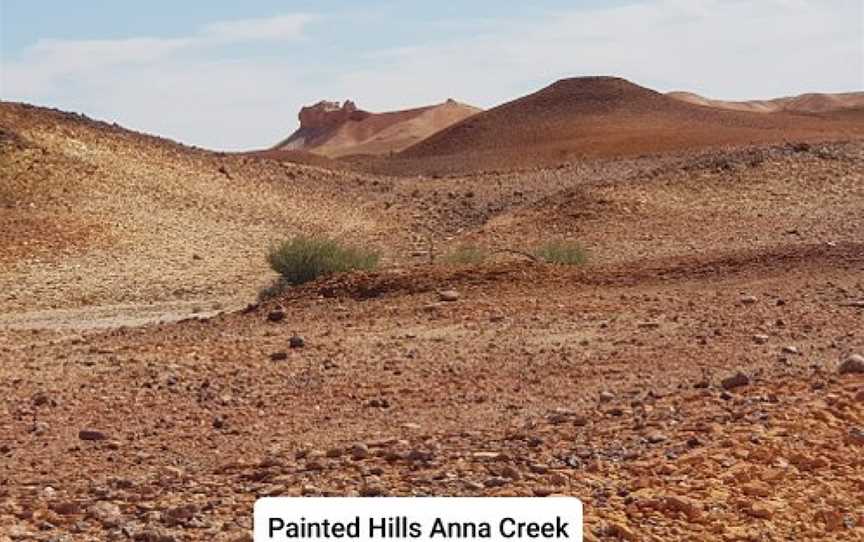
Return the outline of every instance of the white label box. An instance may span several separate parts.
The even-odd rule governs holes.
[[[583,509],[581,501],[574,497],[525,498],[519,497],[395,497],[373,498],[349,497],[269,497],[257,500],[254,507],[254,542],[288,541],[309,542],[397,542],[401,541],[432,542],[488,540],[498,542],[583,542]]]

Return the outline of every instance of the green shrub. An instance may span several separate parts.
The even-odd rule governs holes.
[[[555,240],[547,243],[535,250],[534,255],[539,259],[547,263],[563,265],[579,265],[584,264],[587,258],[586,253],[583,247],[577,243],[571,241],[561,240]]]
[[[379,258],[375,252],[342,244],[335,240],[323,237],[312,237],[300,235],[285,241],[272,248],[268,256],[268,261],[272,269],[281,275],[282,282],[292,285],[306,283],[323,275],[361,269],[365,270],[376,268]]]
[[[454,265],[474,265],[482,263],[489,258],[489,253],[483,248],[473,245],[460,245],[444,256],[442,259],[443,263]]]

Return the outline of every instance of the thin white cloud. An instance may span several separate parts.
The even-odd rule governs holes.
[[[310,14],[291,14],[265,18],[259,18],[217,22],[206,25],[201,33],[202,39],[223,42],[256,41],[294,39],[301,36],[306,25],[317,18]]]
[[[246,149],[271,145],[296,127],[296,113],[301,105],[320,99],[353,99],[362,107],[377,110],[415,106],[452,98],[486,107],[532,92],[558,78],[587,74],[616,74],[661,90],[685,89],[724,99],[759,98],[813,91],[843,91],[864,89],[864,33],[861,0],[644,0],[624,5],[565,10],[548,17],[483,21],[474,33],[446,34],[436,41],[365,52],[345,46],[341,57],[329,64],[291,54],[235,57],[230,62],[215,55],[225,43],[270,40],[320,39],[322,46],[333,48],[326,35],[311,35],[305,30],[315,16],[301,14],[209,24],[189,36],[169,39],[139,38],[100,41],[40,41],[20,59],[4,66],[2,93],[5,98],[76,110],[141,130],[176,138],[184,142],[219,149]]]

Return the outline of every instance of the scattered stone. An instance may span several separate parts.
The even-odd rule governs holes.
[[[611,392],[607,391],[604,391],[600,392],[599,397],[600,402],[607,402],[612,401],[615,397],[615,395]]]
[[[753,341],[757,344],[763,344],[767,343],[769,339],[769,335],[755,334],[757,335],[753,335]]]
[[[369,450],[368,446],[364,443],[355,443],[351,448],[350,452],[352,459],[357,460],[361,460],[366,459],[369,455]]]
[[[726,378],[721,381],[721,386],[726,390],[731,390],[740,387],[746,386],[750,384],[750,379],[747,375],[742,372],[738,372],[734,375]]]
[[[270,354],[270,359],[273,361],[282,361],[287,359],[289,355],[285,352],[280,352],[282,351],[278,352],[275,352]]]
[[[755,502],[750,504],[748,511],[750,515],[756,518],[763,519],[769,519],[773,516],[774,512],[773,507],[772,507],[766,503]]]
[[[454,290],[444,290],[442,291],[438,291],[438,300],[446,302],[454,302],[458,300],[460,296],[458,292]]]
[[[212,424],[213,428],[217,429],[221,429],[225,427],[226,423],[226,419],[222,416],[218,415],[213,418]]]
[[[87,514],[91,517],[98,521],[108,528],[113,528],[118,526],[122,523],[123,519],[119,506],[113,503],[106,501],[99,501],[92,505],[87,510]]]
[[[646,437],[646,439],[649,443],[656,444],[666,441],[667,437],[663,434],[658,432],[649,433]]]
[[[92,429],[81,429],[78,436],[80,440],[89,441],[99,441],[108,439],[108,435],[104,432]]]
[[[864,373],[864,356],[856,354],[851,354],[847,359],[842,362],[838,369],[839,374],[859,374]]]
[[[370,483],[361,487],[360,492],[361,497],[377,497],[381,496],[386,495],[386,490],[380,485],[376,483]]]
[[[508,480],[506,478],[495,476],[489,478],[484,481],[484,487],[490,488],[501,487],[508,484]]]
[[[165,529],[156,527],[152,527],[136,532],[133,538],[134,542],[179,542],[179,539],[171,532]]]
[[[268,313],[267,317],[268,321],[273,322],[277,322],[282,321],[285,317],[286,314],[283,308],[276,308]]]
[[[290,348],[294,349],[298,348],[302,348],[306,345],[304,339],[300,336],[292,335],[289,340],[289,344]]]
[[[493,461],[503,459],[504,457],[502,453],[496,452],[479,451],[472,453],[472,457],[477,460],[489,460]]]
[[[49,507],[52,511],[58,514],[63,515],[73,515],[81,513],[81,508],[78,502],[71,501],[57,501],[51,503]]]
[[[556,492],[555,488],[547,486],[541,486],[533,488],[533,494],[538,497],[545,497],[553,494]]]
[[[860,428],[855,427],[855,428],[850,429],[848,436],[849,443],[859,446],[864,446],[864,431]]]
[[[326,451],[325,456],[329,458],[336,458],[340,457],[343,453],[344,449],[337,447],[333,447],[335,448],[331,448]]]
[[[782,347],[782,352],[786,354],[796,355],[800,355],[800,351],[797,347],[789,345]]]
[[[740,298],[740,303],[744,305],[749,305],[754,304],[758,302],[758,298],[756,296],[750,295],[745,295]]]

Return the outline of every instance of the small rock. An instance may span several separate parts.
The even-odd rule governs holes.
[[[213,418],[212,424],[213,428],[217,429],[221,429],[225,427],[226,423],[226,421],[224,417],[220,415],[218,415]]]
[[[721,381],[721,385],[725,390],[729,390],[749,385],[750,379],[747,375],[742,372],[739,372],[734,375],[726,378]]]
[[[758,298],[756,296],[750,295],[744,295],[746,296],[742,296],[739,300],[741,304],[745,305],[749,305],[754,304],[758,302]]]
[[[442,291],[438,291],[438,299],[441,301],[450,302],[454,302],[458,300],[460,296],[458,292],[454,290],[444,290]]]
[[[657,432],[647,434],[646,439],[649,443],[655,444],[663,442],[667,440],[667,438],[664,434]]]
[[[614,394],[608,391],[604,391],[600,392],[599,397],[600,402],[607,402],[611,401],[615,398]]]
[[[96,430],[92,429],[81,429],[78,436],[80,440],[89,441],[96,441],[107,440],[108,438],[107,434],[101,431]]]
[[[839,374],[859,374],[864,373],[864,356],[856,354],[852,354],[839,366],[838,370]]]
[[[289,344],[290,348],[294,349],[299,348],[303,348],[305,345],[305,340],[301,337],[296,335],[292,335],[289,340]]]
[[[105,501],[100,501],[90,506],[87,510],[87,514],[101,523],[106,527],[111,528],[119,526],[122,522],[123,518],[119,506],[113,503]]]
[[[160,528],[148,528],[135,533],[133,540],[136,542],[179,542],[179,539],[174,534],[167,530]]]
[[[277,322],[282,321],[285,317],[286,314],[283,308],[276,308],[268,313],[267,317],[268,321],[273,322]]]
[[[773,515],[774,511],[772,507],[765,503],[761,503],[753,502],[749,507],[748,511],[750,515],[756,518],[763,519],[770,519]]]
[[[350,452],[352,459],[357,460],[361,460],[367,458],[369,455],[369,451],[368,446],[364,443],[355,443],[351,448]]]
[[[782,352],[787,354],[796,355],[800,355],[800,351],[797,347],[789,345],[782,347]]]
[[[768,342],[770,336],[758,334],[757,335],[753,335],[753,341],[757,344],[764,344]]]
[[[343,449],[338,447],[333,447],[335,448],[331,448],[326,451],[325,456],[329,458],[336,458],[340,457],[343,453]]]
[[[501,487],[508,484],[508,480],[506,478],[494,476],[489,478],[484,481],[484,486],[488,488]]]
[[[48,423],[39,421],[41,422],[35,422],[32,429],[33,432],[36,436],[40,436],[45,434],[49,431],[50,427]]]
[[[557,491],[553,488],[548,486],[541,486],[533,488],[533,494],[538,497],[545,497],[553,494]]]
[[[860,446],[864,446],[864,431],[860,428],[853,428],[849,430],[848,439],[849,443]]]
[[[289,355],[285,352],[275,352],[270,354],[270,359],[273,361],[282,361],[287,359]]]
[[[363,486],[360,490],[360,495],[363,497],[375,497],[382,496],[386,494],[386,490],[381,486],[375,483],[371,483]]]
[[[79,503],[72,501],[58,501],[50,503],[50,509],[54,512],[61,515],[73,515],[81,513],[81,509]]]

